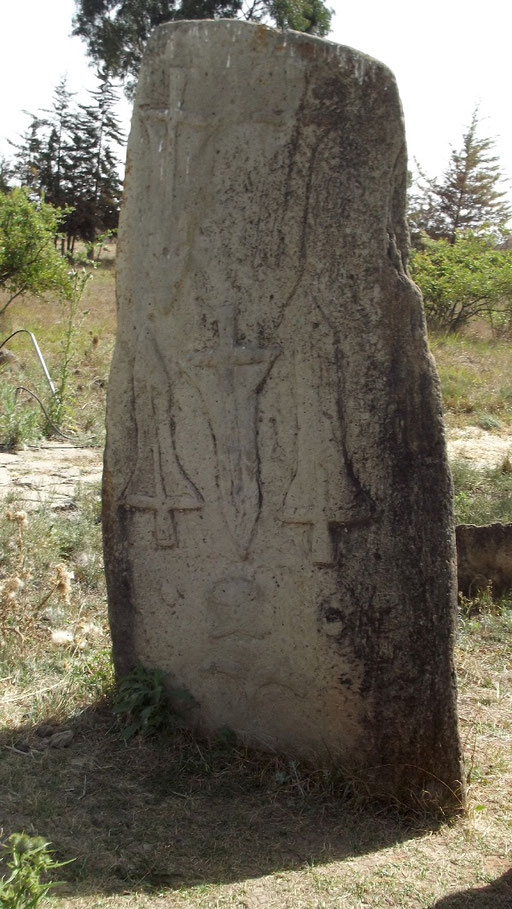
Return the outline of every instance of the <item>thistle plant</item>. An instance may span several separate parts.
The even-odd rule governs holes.
[[[10,873],[0,879],[0,905],[6,909],[35,909],[58,882],[43,880],[50,872],[67,864],[72,860],[61,862],[55,861],[49,848],[50,844],[41,837],[31,837],[24,833],[13,833],[2,847],[3,853],[2,857],[5,864]]]
[[[31,631],[40,617],[43,606],[55,595],[64,607],[69,605],[72,591],[71,583],[75,575],[63,561],[50,568],[50,573],[44,583],[49,585],[44,596],[34,602],[34,595],[40,590],[33,575],[30,564],[26,564],[26,555],[31,556],[30,547],[25,544],[24,535],[29,519],[25,511],[8,509],[4,515],[14,529],[15,539],[11,545],[16,551],[16,555],[9,566],[5,577],[0,580],[0,640],[6,637],[9,631],[14,631],[24,643],[24,632]]]

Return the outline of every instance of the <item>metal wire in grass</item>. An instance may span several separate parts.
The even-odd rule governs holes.
[[[56,390],[48,370],[42,354],[34,334],[30,330],[23,328],[14,331],[0,343],[0,350],[11,338],[20,333],[24,333],[28,334],[32,342],[35,351],[42,369],[51,391],[52,395],[56,396]]]
[[[17,386],[15,389],[15,401],[17,401],[20,392],[25,392],[37,401],[51,429],[63,438],[69,441],[76,441],[76,437],[68,435],[60,430],[51,420],[48,413],[40,399],[34,392],[24,386]]]
[[[13,332],[0,343],[0,350],[4,347],[7,342],[16,335],[22,333],[28,334],[32,342],[35,351],[53,396],[57,399],[57,393],[40,349],[34,334],[29,329],[21,328]],[[24,386],[17,386],[15,390],[15,400],[16,402],[20,391],[25,392],[37,401],[49,425],[53,431],[66,440],[74,442],[77,441],[75,436],[68,435],[60,430],[53,422],[50,418],[48,413],[37,394]]]

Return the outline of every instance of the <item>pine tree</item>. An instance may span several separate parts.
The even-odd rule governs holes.
[[[492,228],[501,230],[512,215],[512,208],[506,200],[506,191],[499,188],[503,181],[498,157],[493,154],[495,140],[491,138],[479,138],[477,134],[479,125],[478,113],[475,109],[469,128],[463,136],[462,148],[452,151],[449,165],[441,178],[428,179],[420,170],[419,192],[411,196],[409,217],[413,241],[417,246],[422,231],[433,239],[446,239],[453,245],[458,234],[468,230],[475,231]]]
[[[73,120],[73,114],[72,105],[73,93],[68,91],[66,78],[62,78],[55,89],[52,108],[43,112],[48,115],[43,122],[46,129],[46,139],[41,148],[41,184],[45,193],[46,201],[57,207],[63,207],[69,204],[69,195],[70,165],[69,156],[71,148],[70,137],[70,132]]]
[[[73,254],[76,239],[80,238],[93,246],[98,234],[115,229],[117,225],[121,188],[117,161],[112,147],[123,142],[123,137],[114,112],[117,95],[107,74],[101,70],[98,74],[99,87],[91,92],[91,103],[76,106],[63,78],[55,90],[52,107],[33,117],[28,129],[18,144],[12,143],[16,150],[12,172],[17,181],[28,188],[34,196],[43,197],[49,203],[62,211],[59,229],[67,238],[67,242],[61,241],[61,251]]]
[[[0,194],[4,194],[8,192],[10,188],[10,182],[12,175],[12,167],[4,156],[0,156]]]
[[[15,149],[12,167],[12,174],[22,186],[26,187],[36,195],[40,195],[42,191],[41,176],[41,153],[44,141],[41,135],[41,130],[44,124],[44,120],[25,111],[31,118],[28,128],[17,143],[8,140],[10,145]]]
[[[92,253],[97,235],[117,228],[121,191],[121,183],[118,170],[118,163],[112,147],[123,143],[123,135],[114,108],[118,98],[108,74],[104,68],[97,73],[99,87],[91,92],[91,105],[80,104],[72,126],[72,139],[70,157],[70,169],[73,175],[71,202],[74,208],[70,221],[71,233],[88,242]]]
[[[27,186],[35,196],[44,197],[46,202],[57,208],[63,209],[70,204],[67,171],[69,167],[68,153],[70,149],[69,132],[72,120],[71,105],[73,96],[67,89],[66,81],[63,77],[56,87],[51,108],[39,112],[37,116],[33,115],[28,129],[18,144],[10,143],[16,149],[13,175],[22,186]],[[66,231],[66,215],[64,213],[58,229]]]

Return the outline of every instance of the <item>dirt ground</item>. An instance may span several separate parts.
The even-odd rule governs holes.
[[[448,451],[450,459],[467,461],[469,465],[478,468],[494,467],[498,466],[508,457],[512,456],[512,435],[508,432],[493,433],[474,426],[468,426],[462,429],[457,428],[447,429],[447,439]]]
[[[80,485],[100,482],[102,473],[102,449],[78,447],[69,442],[44,441],[37,446],[30,446],[15,452],[0,452],[0,498],[4,498],[10,492],[15,492],[17,500],[28,511],[37,510],[42,502],[49,501],[54,509],[65,508],[71,505]]]

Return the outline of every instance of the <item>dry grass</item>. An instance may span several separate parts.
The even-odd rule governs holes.
[[[196,743],[184,729],[125,744],[107,698],[112,679],[108,660],[103,577],[91,565],[90,555],[100,544],[91,495],[78,501],[76,512],[32,514],[21,523],[0,515],[3,577],[26,571],[25,583],[4,627],[0,660],[2,728],[0,758],[3,831],[24,830],[50,838],[60,858],[77,858],[61,872],[67,882],[55,904],[78,909],[136,907],[271,907],[343,909],[394,907],[510,909],[510,890],[488,888],[509,870],[512,833],[512,601],[495,604],[486,597],[463,604],[457,653],[460,683],[460,712],[470,783],[468,815],[446,824],[420,813],[406,816],[384,806],[371,806],[347,780],[329,778],[270,756],[255,755],[226,740]],[[53,749],[38,735],[43,724],[74,732],[69,748]],[[69,588],[56,589],[55,565],[64,563],[75,573]],[[55,629],[73,634],[71,640],[51,641]],[[455,894],[476,888],[476,903]],[[50,589],[53,597],[39,606]]]
[[[493,431],[509,431],[512,424],[512,348],[510,341],[482,339],[473,335],[431,336],[430,343],[440,375],[447,427],[462,427],[469,424]]]
[[[111,684],[104,583],[99,558],[98,496],[80,497],[74,510],[57,513],[48,508],[22,522],[16,522],[0,511],[0,581],[17,576],[24,582],[10,598],[4,587],[0,612],[0,708],[3,727],[0,740],[0,821],[4,834],[23,829],[51,840],[59,857],[77,859],[61,871],[66,883],[51,903],[75,909],[136,907],[190,909],[432,909],[511,909],[512,789],[512,600],[496,605],[487,598],[463,604],[456,657],[460,683],[460,715],[470,783],[467,815],[447,824],[421,813],[405,816],[388,807],[368,804],[352,781],[327,777],[270,756],[254,755],[228,741],[196,742],[183,729],[125,743],[107,699]],[[446,398],[449,422],[471,421],[480,410],[497,415],[504,427],[510,423],[502,390],[511,355],[503,344],[490,351],[480,341],[448,341],[433,345],[446,384],[454,369],[467,370],[458,390]],[[111,270],[99,269],[87,292],[73,375],[74,390],[82,403],[101,413],[105,388],[94,380],[106,377],[115,324]],[[8,319],[13,328],[23,324],[36,332],[50,363],[57,363],[62,311],[52,303],[16,302]],[[67,748],[50,748],[39,733],[43,724],[74,732]],[[75,576],[59,589],[58,564]]]
[[[111,251],[94,271],[82,297],[74,327],[72,364],[69,378],[67,406],[63,429],[79,437],[83,444],[102,445],[104,438],[105,389],[115,337],[116,318],[115,311],[113,255]],[[43,300],[28,297],[16,300],[0,320],[0,342],[18,328],[26,328],[35,334],[53,380],[58,387],[62,358],[63,333],[67,319],[67,306],[49,299]],[[4,410],[8,405],[8,396],[16,385],[22,385],[37,393],[48,409],[50,398],[48,388],[28,336],[23,334],[9,341],[8,348],[18,359],[4,366],[0,375],[0,397],[4,402]],[[21,438],[28,442],[40,432],[45,422],[34,400],[23,394],[15,412],[22,423]],[[0,414],[0,444],[6,444],[2,438],[2,423]]]

